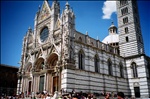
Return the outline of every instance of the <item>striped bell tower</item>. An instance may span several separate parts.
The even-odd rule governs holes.
[[[142,35],[141,30],[139,17],[137,4],[136,0],[118,0],[117,3],[117,7],[118,21],[118,25],[119,39],[120,55],[124,57],[134,56],[135,55],[144,54],[144,47]]]
[[[131,96],[138,98],[149,98],[150,96],[150,79],[149,81],[150,75],[150,67],[149,60],[150,62],[150,57],[146,56],[144,52],[144,45],[141,30],[139,16],[138,12],[138,8],[136,0],[117,0],[116,5],[117,3],[117,10],[118,24],[119,42],[120,55],[124,57],[125,59],[127,71],[129,86],[129,88],[131,92]]]

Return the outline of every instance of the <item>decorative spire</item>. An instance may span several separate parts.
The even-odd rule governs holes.
[[[109,34],[116,34],[117,32],[117,27],[115,26],[113,21],[112,20],[111,25],[109,28]]]
[[[86,31],[86,35],[88,35],[88,31]]]
[[[52,7],[53,8],[55,8],[55,6],[59,6],[59,2],[57,0],[53,0]]]
[[[39,4],[38,10],[39,12],[41,8]]]
[[[28,32],[31,33],[32,31],[32,29],[29,25]]]
[[[67,0],[66,5],[66,9],[69,10],[70,6]]]
[[[29,26],[28,30],[30,30],[32,28]]]

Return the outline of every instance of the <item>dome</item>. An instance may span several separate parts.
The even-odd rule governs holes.
[[[117,34],[110,34],[112,35],[108,35],[107,38],[106,36],[102,42],[106,44],[115,43],[119,42],[119,35]]]
[[[115,28],[117,27],[113,24],[108,28]]]
[[[118,43],[119,41],[119,35],[117,33],[117,28],[113,23],[112,21],[112,23],[108,30],[109,30],[109,35],[103,39],[105,40],[101,41],[106,44],[114,43]]]

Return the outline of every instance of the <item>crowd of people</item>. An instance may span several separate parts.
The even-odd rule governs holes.
[[[54,95],[50,94],[46,91],[34,93],[34,92],[28,94],[25,92],[26,93],[20,92],[20,94],[19,95],[8,97],[1,97],[0,99],[129,99],[126,97],[125,96],[123,92],[118,92],[117,94],[103,93],[98,94],[86,93],[81,92],[83,91],[79,92],[75,92],[74,88],[72,91],[73,92],[64,92],[62,91],[58,93],[59,92],[55,92]]]

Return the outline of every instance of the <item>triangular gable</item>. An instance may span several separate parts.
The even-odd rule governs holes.
[[[55,28],[56,29],[60,28],[61,22],[59,18],[58,18],[56,23]]]
[[[51,12],[48,1],[46,0],[44,0],[40,14],[40,21],[44,20],[45,19],[50,16],[50,12]]]
[[[37,54],[36,56],[37,60],[41,55],[42,57],[42,53],[41,49],[40,49]]]
[[[50,49],[49,54],[49,55],[53,52],[55,52],[56,51],[54,46],[53,43]]]
[[[56,53],[60,53],[59,48],[58,50],[58,46],[57,48],[55,44],[52,44],[51,48],[50,48],[48,56],[52,53]],[[58,54],[58,55],[59,55],[60,54]]]

